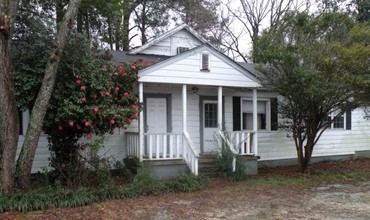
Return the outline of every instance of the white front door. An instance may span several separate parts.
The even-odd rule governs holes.
[[[146,101],[146,129],[145,129],[147,133],[167,133],[167,99],[165,98],[147,98]]]
[[[144,151],[146,156],[150,158],[158,158],[162,157],[162,158],[166,155],[167,149],[167,141],[165,133],[169,132],[167,131],[167,98],[159,97],[147,97],[146,100],[146,119],[145,132],[149,134],[145,136],[145,147]]]
[[[217,101],[209,100],[204,100],[203,103],[203,152],[201,153],[210,153],[215,151],[218,150],[216,137],[214,136],[217,134],[218,128],[218,110]]]

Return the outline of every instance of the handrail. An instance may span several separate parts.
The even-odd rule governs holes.
[[[184,143],[184,151],[183,158],[186,162],[194,175],[198,175],[198,162],[199,154],[196,150],[188,132],[184,130],[183,134],[187,144]],[[187,147],[190,149],[189,151],[187,148]]]
[[[235,172],[236,168],[236,159],[235,155],[238,155],[238,153],[234,148],[232,144],[230,142],[225,136],[221,130],[217,131],[219,132],[220,136],[221,137],[223,141],[225,141],[226,144],[232,153],[233,155],[232,167],[232,171]]]
[[[219,133],[221,137],[226,143],[228,147],[229,147],[231,151],[234,155],[238,155],[238,153],[234,148],[233,146],[227,138],[226,140],[226,138],[222,131],[220,130],[219,129]]]
[[[199,157],[199,154],[196,150],[192,141],[188,132],[186,131],[184,131],[184,135],[186,139],[189,144],[190,147],[195,157]]]

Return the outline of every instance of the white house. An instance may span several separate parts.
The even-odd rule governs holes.
[[[255,74],[254,65],[236,62],[217,50],[189,26],[183,25],[175,28],[140,47],[128,53],[112,51],[113,61],[117,63],[137,60],[139,57],[153,64],[139,71],[139,84],[138,89],[140,100],[144,107],[140,114],[139,120],[133,123],[126,131],[120,130],[109,138],[104,149],[107,154],[114,155],[117,160],[130,156],[136,156],[145,161],[165,161],[170,165],[179,161],[185,161],[193,173],[198,174],[198,159],[200,155],[216,152],[219,148],[216,141],[215,134],[222,130],[229,131],[232,142],[238,154],[255,156],[259,158],[259,166],[283,162],[287,164],[293,163],[296,157],[296,153],[293,141],[288,138],[285,131],[277,129],[278,119],[276,95],[263,88]],[[335,123],[323,135],[314,150],[313,157],[319,159],[327,159],[331,157],[351,159],[356,152],[370,151],[370,122],[364,119],[364,113],[361,108],[348,113]],[[32,171],[36,171],[47,164],[48,151],[45,138],[41,138],[39,146]],[[20,146],[23,139],[21,135]]]

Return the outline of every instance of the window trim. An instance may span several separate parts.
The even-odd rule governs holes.
[[[265,121],[266,125],[266,129],[258,129],[258,131],[271,131],[271,99],[267,98],[258,98],[257,100],[257,104],[260,100],[260,102],[265,102],[266,104],[265,111],[266,117]],[[240,126],[241,130],[244,130],[243,123],[243,101],[252,101],[253,103],[253,99],[251,98],[240,98]],[[253,115],[253,112],[252,113]]]
[[[340,116],[343,117],[343,127],[341,127],[335,128],[334,125],[335,122],[333,121],[332,122],[327,128],[327,129],[334,130],[347,130],[347,112],[345,112]],[[335,116],[334,115],[335,111],[332,112],[327,116],[331,118],[332,121]]]

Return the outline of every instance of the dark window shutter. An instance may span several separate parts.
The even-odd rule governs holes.
[[[277,98],[272,98],[271,101],[271,130],[278,130],[278,102]]]
[[[202,53],[202,70],[209,70],[209,54],[204,53],[203,55]]]
[[[351,130],[351,126],[352,122],[351,115],[352,111],[350,110],[349,109],[346,113],[346,130]]]
[[[241,129],[241,98],[239,97],[233,97],[233,131],[240,131]]]
[[[19,125],[19,135],[23,135],[23,112],[18,108]]]

